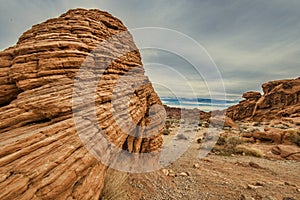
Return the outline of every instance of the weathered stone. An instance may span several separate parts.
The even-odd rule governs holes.
[[[131,36],[122,22],[106,12],[95,10],[75,9],[67,12],[59,17],[34,26],[23,34],[15,46],[0,52],[0,181],[0,199],[99,199],[104,183],[107,166],[99,162],[87,149],[81,137],[92,138],[97,135],[100,128],[109,141],[121,150],[138,153],[154,152],[160,149],[162,144],[161,130],[151,128],[164,123],[161,119],[160,111],[152,110],[152,105],[162,105],[160,100],[148,79],[144,74],[140,54],[135,45]],[[91,72],[79,78],[84,83],[92,82],[97,74],[102,74],[100,81],[96,82],[95,99],[91,102],[88,95],[80,101],[74,102],[74,84],[75,78],[82,66],[89,67]],[[126,125],[131,121],[141,126],[133,136],[121,128],[112,109],[113,107],[129,111],[129,116],[120,119]],[[92,102],[94,106],[96,115],[95,123],[91,123],[92,110],[86,110]],[[103,42],[111,40],[109,48],[100,52]],[[78,110],[84,110],[83,114],[75,120],[73,113]],[[98,146],[97,151],[107,152],[109,146]],[[80,138],[77,133],[78,127],[86,131]],[[88,87],[77,91],[83,94],[87,93]],[[126,79],[120,88],[118,84],[122,78]],[[139,85],[133,92],[127,88]],[[116,34],[123,35],[119,39],[113,40]],[[99,142],[91,140],[91,148]],[[121,55],[121,49],[131,50]],[[124,97],[128,96],[130,101],[124,103]],[[112,100],[114,90],[118,91]],[[131,76],[122,76],[129,73]],[[112,156],[106,159],[113,160]]]
[[[251,99],[258,100],[261,96],[262,95],[258,92],[255,92],[252,91],[244,93],[242,97],[246,99]]]
[[[247,100],[242,101],[238,104],[231,107],[227,109],[227,116],[235,120],[250,120],[259,121],[276,119],[286,117],[292,117],[294,118],[299,117],[300,109],[300,78],[295,79],[271,81],[262,85],[264,94],[262,96],[257,92],[250,92],[244,93],[243,97]]]
[[[278,145],[273,148],[272,148],[271,152],[276,155],[280,155],[279,156],[286,159],[300,161],[300,148],[296,146],[288,145]]]
[[[272,132],[266,132],[254,131],[252,134],[252,136],[256,139],[260,139],[258,140],[265,141],[263,140],[274,142],[276,144],[281,144],[281,132],[276,132],[270,131]]]

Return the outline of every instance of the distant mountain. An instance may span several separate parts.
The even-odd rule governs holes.
[[[194,109],[192,108],[197,108],[204,111],[210,111],[215,110],[224,109],[233,105],[237,104],[240,101],[238,100],[223,100],[219,99],[199,98],[195,98],[177,97],[179,98],[173,97],[161,97],[162,102],[166,105],[171,106],[169,107],[187,108]]]

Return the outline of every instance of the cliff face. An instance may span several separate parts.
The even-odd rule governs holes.
[[[152,129],[151,137],[145,138],[149,121],[156,126],[163,124],[161,120],[161,111],[149,110],[153,104],[161,105],[161,102],[144,73],[139,52],[136,47],[130,34],[124,34],[121,39],[114,39],[105,53],[97,50],[98,46],[113,36],[127,30],[120,20],[105,12],[94,10],[75,9],[67,12],[59,17],[34,26],[23,34],[15,46],[0,52],[0,183],[0,199],[65,199],[69,198],[80,199],[99,199],[104,183],[105,174],[107,167],[99,162],[94,156],[89,153],[82,139],[85,135],[77,135],[78,125],[87,132],[95,128],[92,123],[85,123],[90,120],[87,116],[93,111],[85,110],[90,102],[83,97],[74,104],[74,81],[80,67],[84,64],[91,69],[91,76],[79,77],[87,82],[95,78],[95,74],[101,74],[101,78],[97,82],[94,101],[97,123],[102,132],[112,144],[128,152],[153,152],[160,149],[162,143],[161,134],[162,130]],[[113,110],[114,105],[119,110],[128,109],[130,119],[124,119],[125,126],[130,120],[139,125],[138,129],[130,128],[136,132],[131,135],[120,127]],[[76,109],[83,110],[85,116],[77,116],[76,125],[73,114]],[[123,76],[130,73],[126,80],[122,82],[122,88],[118,84]],[[119,55],[120,49],[130,49],[125,54]],[[128,89],[131,85],[140,85],[132,91]],[[123,96],[128,96],[129,102],[124,102]],[[114,56],[115,52],[117,59],[108,59]],[[105,67],[104,63],[109,63],[108,69]],[[116,87],[118,92],[113,94]],[[86,91],[83,87],[82,94]]]
[[[300,117],[300,78],[296,78],[298,79],[272,81],[264,84],[262,86],[264,94],[262,96],[257,92],[248,92],[243,95],[245,99],[238,104],[227,109],[227,116],[235,120],[250,120],[259,121],[268,120],[285,117],[295,118],[296,117]]]

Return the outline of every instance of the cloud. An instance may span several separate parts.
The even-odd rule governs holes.
[[[150,1],[144,0],[105,0],[101,1],[93,0],[82,1],[78,0],[3,0],[0,10],[0,50],[16,43],[18,37],[33,25],[57,16],[71,8],[81,7],[86,8],[97,8],[108,11],[123,21],[128,28],[149,27],[162,27],[176,30],[193,38],[207,50],[219,68],[228,94],[233,97],[241,95],[246,90],[259,90],[262,83],[270,80],[296,77],[299,76],[300,34],[300,1],[292,0],[287,2],[279,0],[268,1],[250,0],[239,1],[233,0],[226,1],[220,0],[211,1],[207,0],[192,0],[188,1],[172,0],[154,0]],[[172,55],[160,52],[152,52],[152,54],[142,51],[143,61],[147,63],[159,63],[172,68],[165,68],[147,65],[145,66],[147,74],[153,82],[165,84],[165,87],[157,87],[158,92],[161,96],[168,93],[167,87],[173,88],[182,95],[186,95],[186,88],[175,78],[170,75],[172,70],[178,71],[182,75],[188,78],[191,85],[198,91],[199,95],[207,96],[207,89],[201,76],[195,75],[189,63]],[[181,46],[191,57],[198,58],[200,52],[196,52],[186,44],[176,44]],[[221,82],[215,81],[214,88],[222,87]],[[142,39],[134,36],[137,44],[142,43]],[[165,42],[167,35],[164,39],[158,38],[159,42]],[[220,92],[216,89],[215,93]]]

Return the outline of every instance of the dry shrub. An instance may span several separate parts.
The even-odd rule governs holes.
[[[212,151],[218,153],[220,155],[229,156],[229,155],[237,153],[236,150],[236,146],[242,144],[243,142],[240,137],[234,136],[226,138],[220,136],[217,142],[217,143]]]
[[[229,145],[235,147],[238,145],[243,144],[243,142],[241,138],[236,136],[234,136],[226,138],[226,142],[225,145]]]
[[[220,155],[228,156],[234,154],[241,154],[258,157],[262,157],[264,156],[261,150],[243,145],[242,146],[243,142],[240,137],[234,136],[226,138],[222,137],[219,138],[219,139],[213,150],[213,151],[218,153]]]
[[[238,145],[237,147],[236,145],[235,151],[236,149],[236,153],[243,154],[251,156],[259,157],[263,157],[264,156],[263,152],[259,149],[253,147],[249,147],[244,145]]]

